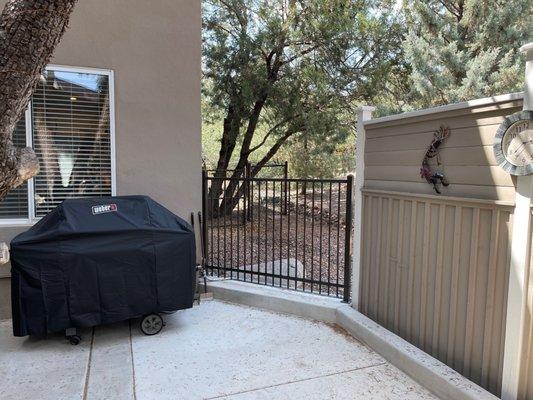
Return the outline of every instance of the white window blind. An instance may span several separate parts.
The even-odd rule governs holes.
[[[7,195],[0,203],[0,219],[4,220],[7,219],[28,219],[28,185],[27,182],[10,191]],[[26,147],[26,131],[25,116],[19,121],[13,134],[13,142],[16,147]]]
[[[109,79],[107,75],[60,71],[46,70],[33,96],[32,103],[33,145],[40,162],[40,173],[34,178],[35,217],[42,217],[64,200],[73,197],[106,196],[112,194],[111,175],[111,151],[109,105]]]
[[[60,68],[48,68],[44,72],[32,98],[28,123],[31,129],[31,141],[40,163],[40,173],[30,182],[30,191],[27,183],[11,191],[0,203],[0,222],[10,220],[31,220],[42,217],[67,198],[79,197],[112,196],[112,160],[110,114],[110,74],[104,71],[93,72],[89,70]],[[15,146],[26,146],[26,121],[24,117],[19,123],[13,137]]]

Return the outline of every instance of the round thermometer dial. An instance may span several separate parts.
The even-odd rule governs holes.
[[[511,125],[504,135],[502,143],[502,149],[506,159],[509,162],[516,166],[525,166],[533,162],[533,121],[518,121]]]
[[[506,118],[499,128],[495,138],[494,147],[495,156],[500,166],[509,173],[515,175],[526,175],[533,174],[533,112],[529,111],[522,111],[522,112],[514,114]]]

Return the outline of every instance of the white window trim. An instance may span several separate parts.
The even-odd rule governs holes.
[[[45,68],[48,70],[66,72],[88,73],[108,76],[109,99],[110,127],[111,174],[111,192],[112,196],[116,196],[116,152],[115,129],[115,95],[114,74],[114,70],[86,67],[80,67],[50,64]],[[35,210],[33,194],[34,194],[34,180],[32,177],[28,182],[28,218],[0,219],[0,227],[31,226],[41,219],[35,216]],[[33,127],[31,119],[31,100],[25,112],[26,138],[26,144],[29,148],[33,146]]]

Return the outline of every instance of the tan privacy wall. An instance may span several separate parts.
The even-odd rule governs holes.
[[[395,119],[370,121],[366,124],[365,171],[363,198],[360,293],[360,308],[363,313],[494,393],[499,395],[501,388],[507,290],[510,256],[510,237],[515,189],[512,178],[497,166],[492,151],[492,142],[497,129],[505,116],[521,110],[523,102],[516,96],[499,102],[489,101],[477,106],[464,104],[460,107],[449,107]],[[441,125],[450,127],[450,134],[441,151],[442,168],[451,184],[439,196],[420,176],[420,166],[434,133]]]

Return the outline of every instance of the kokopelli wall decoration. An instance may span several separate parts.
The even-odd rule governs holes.
[[[446,140],[450,133],[450,129],[442,125],[435,133],[432,141],[428,149],[425,154],[420,171],[421,177],[425,179],[428,183],[432,185],[436,193],[441,194],[440,185],[446,187],[450,185],[446,178],[442,169],[440,168],[441,162],[439,154],[443,143]],[[430,165],[433,158],[436,161],[434,166]]]

